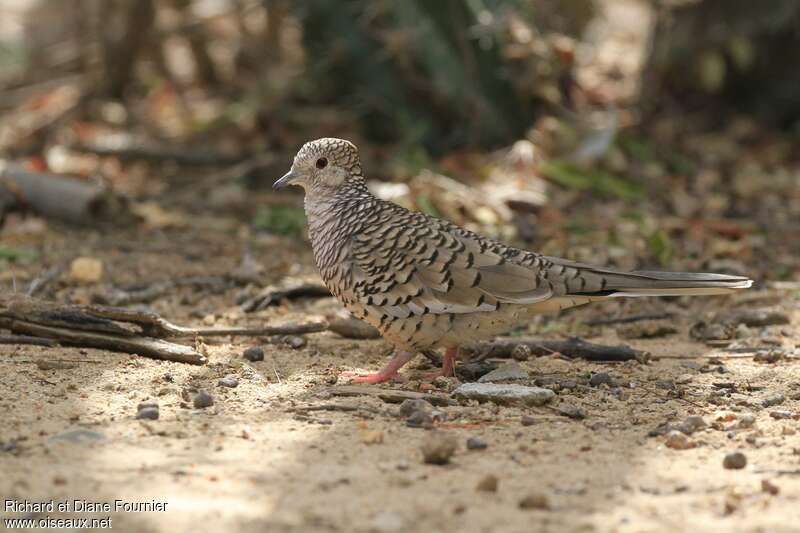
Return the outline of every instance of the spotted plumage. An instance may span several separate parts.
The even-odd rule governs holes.
[[[750,286],[751,281],[743,277],[714,274],[691,274],[652,272],[622,272],[545,256],[504,245],[452,224],[374,197],[366,187],[356,147],[346,140],[327,138],[306,143],[299,151],[288,174],[276,182],[276,188],[293,183],[305,188],[305,208],[315,260],[325,284],[351,313],[376,327],[400,352],[386,368],[362,381],[382,381],[393,376],[397,369],[417,352],[438,347],[446,348],[445,371],[452,371],[452,359],[459,345],[498,334],[536,314],[581,305],[597,299],[620,296],[716,294]]]

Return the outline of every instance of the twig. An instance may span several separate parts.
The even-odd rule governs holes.
[[[565,340],[548,340],[520,337],[522,338],[499,339],[489,342],[473,344],[464,348],[466,354],[473,354],[471,360],[493,358],[509,358],[516,346],[527,346],[533,355],[539,356],[559,353],[570,358],[580,358],[593,361],[623,361],[636,360],[644,363],[650,357],[648,352],[637,350],[625,345],[611,346],[590,343],[578,338],[572,338]]]
[[[263,290],[257,295],[240,302],[242,309],[246,312],[252,312],[262,310],[271,305],[275,305],[286,299],[291,299],[303,297],[323,297],[331,295],[330,291],[322,284],[317,281],[300,280],[290,278],[285,280],[278,285],[268,287]]]
[[[327,404],[323,405],[317,405],[291,408],[286,411],[293,412],[305,413],[319,411],[350,412],[365,411],[374,414],[381,414],[380,410],[366,406],[357,406],[338,404]]]
[[[674,317],[674,314],[670,313],[653,313],[649,314],[633,315],[623,317],[611,318],[604,318],[588,320],[584,323],[588,326],[597,326],[630,323],[647,320],[653,320],[668,319]]]
[[[0,335],[0,344],[27,345],[34,345],[50,347],[58,346],[58,342],[52,339],[41,337],[37,337],[25,335]]]
[[[58,265],[47,270],[40,276],[34,279],[31,283],[26,294],[27,296],[31,297],[36,295],[43,290],[63,273],[63,268]]]

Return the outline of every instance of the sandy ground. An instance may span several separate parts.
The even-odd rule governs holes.
[[[678,333],[657,339],[623,341],[653,354],[651,363],[602,364],[547,355],[523,362],[533,381],[557,390],[550,406],[521,408],[488,404],[459,404],[439,408],[447,417],[432,429],[408,428],[396,405],[371,395],[335,396],[337,373],[349,369],[374,370],[384,362],[388,347],[381,341],[353,341],[328,333],[308,335],[306,345],[298,349],[257,339],[236,338],[208,344],[209,365],[199,367],[95,350],[0,345],[0,495],[2,499],[107,502],[164,502],[166,512],[65,514],[56,512],[28,516],[112,517],[113,528],[120,531],[684,531],[800,531],[800,333],[800,301],[795,294],[751,291],[746,300],[703,298],[686,305],[680,301],[617,302],[577,310],[539,325],[550,337],[581,330],[592,342],[619,343],[613,326],[588,331],[580,325],[585,319],[669,308],[679,312]],[[80,301],[113,285],[171,279],[179,275],[218,274],[235,267],[246,247],[266,266],[266,277],[273,281],[290,272],[312,271],[306,247],[273,238],[207,238],[208,232],[164,232],[147,237],[58,230],[39,243],[49,261],[14,268],[14,281],[21,287],[44,268],[79,254],[102,258],[108,280],[89,288],[60,280],[50,296]],[[705,313],[738,305],[776,307],[791,316],[792,324],[752,329],[750,342],[776,342],[795,355],[774,363],[755,363],[752,357],[690,341],[687,327]],[[241,287],[213,295],[184,288],[152,303],[152,308],[181,324],[252,324],[306,318],[338,307],[332,299],[291,302],[246,317],[235,304]],[[687,438],[693,448],[682,450],[666,448],[664,435],[647,436],[664,423],[678,424],[696,414],[709,425]],[[423,464],[420,448],[425,440],[445,434],[454,435],[459,447],[448,466]],[[135,420],[138,403],[158,402],[160,420]],[[747,467],[735,470],[722,467],[726,453],[743,451]],[[214,396],[214,406],[195,410],[190,399],[201,388]],[[265,347],[265,361],[245,362],[242,350],[257,343]],[[587,379],[594,372],[608,372],[617,383],[592,388]],[[556,408],[565,404],[581,409],[585,419],[563,417]],[[498,479],[497,491],[480,491],[475,487],[490,474]],[[218,387],[218,379],[231,373],[240,379],[237,388]],[[352,411],[297,411],[304,406],[358,408]],[[468,450],[465,443],[472,436],[487,442],[486,450]],[[405,372],[413,378],[423,372],[427,363],[421,360]],[[68,361],[67,368],[41,369],[42,361]],[[453,382],[441,382],[432,393],[445,398]],[[376,388],[414,389],[420,381],[382,386]],[[764,408],[764,400],[780,393],[783,401]],[[521,508],[524,498],[538,502],[538,508]],[[747,427],[747,413],[756,421]]]

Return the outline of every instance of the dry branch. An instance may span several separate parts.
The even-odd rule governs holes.
[[[125,202],[102,185],[51,174],[31,172],[17,165],[0,160],[0,193],[3,205],[9,203],[8,197],[13,198],[14,208],[28,208],[44,216],[59,219],[67,222],[84,224],[130,217]]]
[[[503,338],[488,342],[476,343],[464,349],[466,355],[475,360],[490,358],[510,358],[514,349],[518,346],[527,346],[530,350],[532,355],[540,356],[558,353],[570,358],[580,358],[592,361],[626,361],[631,360],[646,361],[649,356],[647,352],[636,350],[626,345],[612,346],[590,343],[578,338],[570,338],[566,340],[546,340],[526,337],[518,338]]]
[[[206,358],[191,347],[166,341],[165,338],[185,337],[233,336],[237,335],[264,336],[287,334],[303,334],[327,330],[327,322],[313,322],[253,328],[189,328],[176,325],[153,313],[114,307],[95,305],[71,305],[44,301],[21,296],[0,298],[0,326],[16,333],[54,340],[61,344],[108,349],[162,359],[194,364],[205,364]]]

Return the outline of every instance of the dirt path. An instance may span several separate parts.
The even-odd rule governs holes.
[[[301,348],[263,342],[265,360],[249,363],[240,354],[257,341],[237,338],[206,346],[210,364],[197,367],[93,350],[0,346],[0,490],[3,499],[167,502],[166,512],[73,514],[111,518],[118,531],[650,531],[796,531],[800,522],[800,369],[798,362],[800,301],[794,294],[769,302],[791,317],[792,324],[750,329],[753,342],[775,341],[793,356],[770,364],[688,340],[688,325],[706,311],[735,304],[731,299],[697,300],[682,310],[673,302],[639,302],[581,309],[539,326],[554,336],[579,329],[583,320],[612,313],[679,308],[678,334],[657,339],[624,341],[657,357],[650,363],[601,364],[550,356],[521,362],[533,382],[556,390],[556,399],[548,406],[523,408],[470,403],[441,407],[445,418],[432,430],[408,427],[397,406],[372,396],[341,397],[330,395],[339,370],[372,369],[383,363],[387,347],[382,341],[350,341],[329,333],[309,335]],[[47,265],[37,262],[13,271],[20,287],[46,267],[80,254],[101,258],[108,278],[97,286],[78,286],[62,280],[52,289],[58,298],[86,302],[112,285],[224,273],[236,267],[246,247],[262,262],[266,281],[313,270],[305,247],[274,238],[230,239],[227,233],[164,232],[142,242],[133,235],[86,234],[64,230],[46,236]],[[151,307],[178,322],[224,325],[277,321],[323,314],[338,307],[332,299],[294,302],[246,316],[235,303],[246,288],[234,287],[214,293],[185,287],[153,302]],[[442,433],[454,435],[459,447],[448,466],[423,465],[420,445]],[[680,423],[699,415],[707,426],[685,438],[692,449],[669,449],[659,426]],[[135,420],[138,403],[158,403],[159,420]],[[723,457],[740,450],[748,461],[743,469],[724,469]],[[612,326],[594,331],[593,342],[620,343]],[[213,407],[194,409],[193,397],[199,389],[213,395]],[[357,410],[298,412],[297,407],[335,405]],[[497,477],[497,491],[478,491],[476,486],[489,475]],[[608,372],[614,382],[591,387],[589,375]],[[220,387],[218,381],[229,374],[239,379],[237,388]],[[42,369],[41,361],[67,360],[67,368]],[[467,450],[468,437],[484,440],[486,449]],[[582,419],[560,415],[559,406],[580,410]],[[412,381],[383,388],[414,389],[419,381]],[[444,397],[454,383],[445,381],[435,393]],[[423,361],[407,374],[420,375]]]

